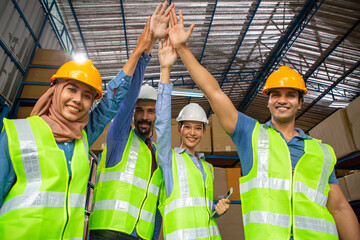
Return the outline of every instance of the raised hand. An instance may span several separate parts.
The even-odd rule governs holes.
[[[173,47],[172,46],[168,37],[165,37],[163,45],[160,38],[159,41],[159,48],[158,55],[160,63],[161,69],[165,69],[166,68],[171,69],[177,58],[177,53]]]
[[[148,50],[152,48],[153,44],[152,37],[152,33],[150,29],[150,23],[151,19],[150,16],[149,16],[144,28],[143,31],[138,38],[138,40],[137,49],[141,52],[147,51]]]
[[[195,25],[196,24],[192,24],[186,32],[184,26],[183,21],[183,17],[182,10],[179,10],[179,22],[176,15],[175,8],[173,8],[171,12],[171,16],[169,22],[169,33],[168,31],[170,41],[174,49],[177,50],[181,48],[182,46],[186,46],[186,43],[190,37]]]
[[[167,24],[168,26],[171,11],[174,6],[173,2],[166,10],[167,2],[166,0],[164,3],[159,3],[153,14],[151,18],[150,29],[152,31],[153,37],[156,40],[162,38],[164,38],[168,33]]]

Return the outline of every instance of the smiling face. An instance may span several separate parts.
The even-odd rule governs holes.
[[[87,84],[74,80],[68,80],[62,91],[60,95],[60,101],[61,115],[66,119],[73,122],[79,120],[84,116],[89,113],[89,110],[93,103],[95,97],[93,92],[91,88]]]
[[[194,121],[185,121],[178,125],[178,130],[180,134],[181,140],[181,148],[185,148],[189,150],[190,153],[194,154],[195,150],[195,148],[199,143],[201,140],[205,132],[204,124],[202,122]]]
[[[298,110],[301,109],[302,101],[299,96],[299,92],[297,90],[290,88],[278,88],[271,91],[269,95],[268,105],[267,105],[271,113],[273,121],[281,123],[295,122],[295,117]]]
[[[142,135],[148,137],[150,137],[153,129],[156,118],[156,114],[155,107],[156,103],[153,101],[138,101],[135,106],[134,117],[134,121],[135,129]]]

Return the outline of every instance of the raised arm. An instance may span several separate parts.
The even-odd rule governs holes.
[[[159,39],[159,53],[158,53],[161,70],[160,84],[159,86],[158,97],[156,105],[156,112],[157,116],[155,124],[155,128],[157,136],[157,148],[158,162],[165,176],[167,175],[166,169],[171,163],[172,158],[171,141],[171,96],[172,84],[170,84],[170,73],[173,65],[177,58],[177,54],[175,50],[171,47],[170,42],[166,37],[163,45]],[[165,165],[169,165],[166,168]]]
[[[190,37],[195,24],[192,24],[187,32],[184,30],[182,10],[179,10],[179,21],[178,21],[174,8],[171,13],[171,17],[169,23],[169,38],[172,45],[178,53],[194,81],[207,97],[211,105],[213,110],[218,117],[222,126],[228,134],[232,134],[235,129],[238,116],[238,113],[230,99],[223,93],[216,79],[199,63],[186,45],[186,43]]]
[[[340,239],[345,240],[360,240],[360,230],[358,221],[355,214],[346,199],[339,185],[337,184],[330,184],[330,190],[327,205],[327,207],[334,218]]]

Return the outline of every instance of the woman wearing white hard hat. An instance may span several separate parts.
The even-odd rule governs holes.
[[[169,40],[165,39],[163,44],[159,41],[159,57],[161,69],[161,78],[158,91],[158,99],[156,107],[157,118],[155,123],[155,127],[157,135],[157,159],[164,176],[164,184],[161,190],[159,209],[163,217],[163,234],[165,239],[201,239],[205,238],[216,239],[221,239],[215,218],[219,215],[224,214],[229,207],[230,200],[224,199],[220,200],[218,204],[214,208],[213,199],[213,166],[204,160],[204,154],[195,152],[195,148],[200,142],[206,130],[206,126],[208,122],[206,114],[200,105],[195,103],[191,103],[185,106],[180,112],[177,118],[178,125],[178,129],[181,139],[181,143],[179,148],[171,149],[171,96],[172,84],[170,84],[170,73],[172,66],[176,60],[177,54],[170,44]]]

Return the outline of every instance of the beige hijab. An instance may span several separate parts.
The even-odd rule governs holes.
[[[85,116],[78,120],[73,122],[66,119],[61,114],[60,96],[65,86],[69,84],[68,81],[65,81],[57,83],[53,86],[48,89],[39,99],[35,105],[30,115],[31,116],[40,116],[50,127],[53,133],[54,137],[57,142],[69,142],[75,139],[80,139],[83,137],[82,130],[87,124],[89,119],[89,114],[85,114]]]

